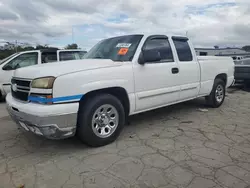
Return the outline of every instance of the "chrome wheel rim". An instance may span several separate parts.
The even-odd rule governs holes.
[[[119,121],[119,116],[118,112],[115,107],[109,104],[107,104],[100,106],[94,113],[92,119],[92,128],[95,135],[101,138],[106,138],[112,135],[116,129],[118,125]]]
[[[216,89],[215,95],[216,99],[217,102],[220,103],[221,103],[224,97],[224,89],[222,85],[218,85]]]

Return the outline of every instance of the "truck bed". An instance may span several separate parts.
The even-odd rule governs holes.
[[[212,88],[213,82],[214,84],[214,79],[219,73],[223,72],[227,73],[227,87],[231,86],[234,80],[234,63],[232,58],[230,57],[207,56],[197,56],[197,59],[200,65],[201,73],[201,86],[200,95],[202,95],[208,92],[207,90],[208,88]]]

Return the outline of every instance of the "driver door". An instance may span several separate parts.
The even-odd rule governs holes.
[[[136,111],[139,112],[167,105],[175,102],[179,100],[180,90],[180,85],[178,84],[179,74],[179,68],[178,64],[174,59],[173,51],[171,46],[170,41],[167,36],[163,35],[155,35],[147,38],[142,48],[142,49],[149,50],[153,49],[158,51],[161,57],[161,61],[149,62],[145,62],[145,64],[141,65],[138,62],[134,64],[135,89],[136,95]]]
[[[25,67],[37,64],[38,62],[38,52],[32,52],[28,53],[25,53],[21,54],[10,61],[2,68],[1,83],[2,81],[3,88],[6,94],[10,92],[11,90],[10,85],[11,87],[11,79],[15,70],[19,68]]]

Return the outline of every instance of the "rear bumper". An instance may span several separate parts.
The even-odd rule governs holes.
[[[16,100],[9,94],[6,96],[7,109],[12,119],[16,122],[18,126],[22,127],[25,130],[33,133],[37,135],[43,136],[50,139],[61,139],[73,136],[75,135],[77,120],[78,103],[65,104],[51,105],[46,105],[27,103],[23,103]],[[32,109],[33,113],[29,113]]]

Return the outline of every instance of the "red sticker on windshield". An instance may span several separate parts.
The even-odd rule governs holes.
[[[128,48],[122,48],[118,51],[118,55],[126,55],[127,51],[128,53]]]

